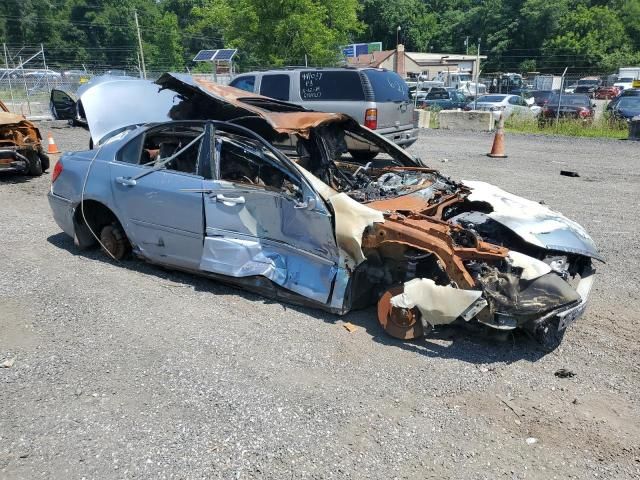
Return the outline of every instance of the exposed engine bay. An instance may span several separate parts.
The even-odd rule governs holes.
[[[454,182],[433,169],[407,165],[404,157],[388,147],[384,156],[363,164],[348,156],[350,143],[373,141],[349,130],[331,125],[317,129],[305,145],[311,153],[304,158],[304,166],[334,189],[384,214],[385,223],[376,223],[365,229],[361,246],[366,259],[353,272],[351,296],[353,309],[378,303],[379,321],[389,334],[404,339],[414,338],[439,325],[457,323],[504,331],[522,327],[547,348],[554,348],[561,341],[566,325],[582,314],[594,271],[591,264],[591,255],[545,247],[525,239],[506,225],[490,216],[497,211],[488,199],[474,200],[473,190],[463,183]],[[557,234],[584,236],[580,226],[574,231]],[[526,206],[538,213],[546,208],[535,204]],[[554,228],[563,230],[558,221]]]

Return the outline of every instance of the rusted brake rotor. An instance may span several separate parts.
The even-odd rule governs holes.
[[[384,329],[386,333],[393,337],[406,340],[418,338],[424,335],[424,331],[419,312],[417,308],[408,309],[395,307],[391,305],[391,298],[395,296],[403,293],[403,286],[394,286],[389,289],[383,294],[378,303],[378,321]]]

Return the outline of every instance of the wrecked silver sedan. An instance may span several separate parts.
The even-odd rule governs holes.
[[[594,276],[593,259],[601,259],[592,240],[581,226],[537,203],[529,201],[482,182],[456,182],[427,167],[401,149],[344,115],[306,111],[296,106],[178,74],[165,74],[155,83],[138,80],[106,82],[87,89],[82,98],[95,150],[65,154],[55,167],[49,199],[56,222],[82,249],[98,244],[113,258],[122,259],[130,252],[150,262],[202,274],[293,303],[315,306],[339,314],[377,304],[378,320],[387,333],[401,339],[413,339],[440,325],[457,324],[502,331],[522,328],[550,349],[558,345],[567,326],[584,312]],[[361,143],[384,154],[365,165],[347,155],[351,146]]]

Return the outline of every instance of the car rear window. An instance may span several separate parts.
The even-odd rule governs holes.
[[[502,102],[506,97],[506,95],[485,95],[487,96],[483,96],[478,99],[478,102],[497,103]]]
[[[273,75],[264,75],[261,81],[260,94],[275,99],[289,101],[290,76],[286,74],[277,74]]]
[[[378,70],[363,70],[365,75],[369,80],[374,92],[374,100],[377,102],[394,102],[409,101],[409,91],[406,83],[397,73],[388,71]],[[436,98],[449,98],[447,97],[433,97]],[[429,96],[427,98],[433,98]]]
[[[300,95],[303,100],[310,101],[363,101],[365,98],[361,80],[357,71],[304,71],[300,72]]]
[[[534,92],[533,95],[535,99],[542,99],[547,98],[553,95],[555,93],[552,91],[537,91],[539,92]]]
[[[563,106],[583,106],[587,107],[590,106],[590,99],[585,95],[563,95],[561,100],[559,95],[555,95],[549,99],[548,105],[552,106],[554,105],[558,105],[558,103]]]
[[[444,99],[449,99],[449,92],[445,91],[447,90],[443,88],[433,87],[429,92],[426,97],[426,98],[431,100]]]

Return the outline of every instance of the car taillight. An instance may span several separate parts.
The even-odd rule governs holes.
[[[591,115],[591,113],[589,109],[584,107],[580,109],[579,114],[582,117],[587,117]]]
[[[367,109],[365,112],[365,119],[364,126],[370,129],[375,130],[377,127],[377,109]]]
[[[63,170],[63,165],[61,161],[58,161],[55,166],[52,172],[51,180],[52,184],[54,183],[62,172]]]

